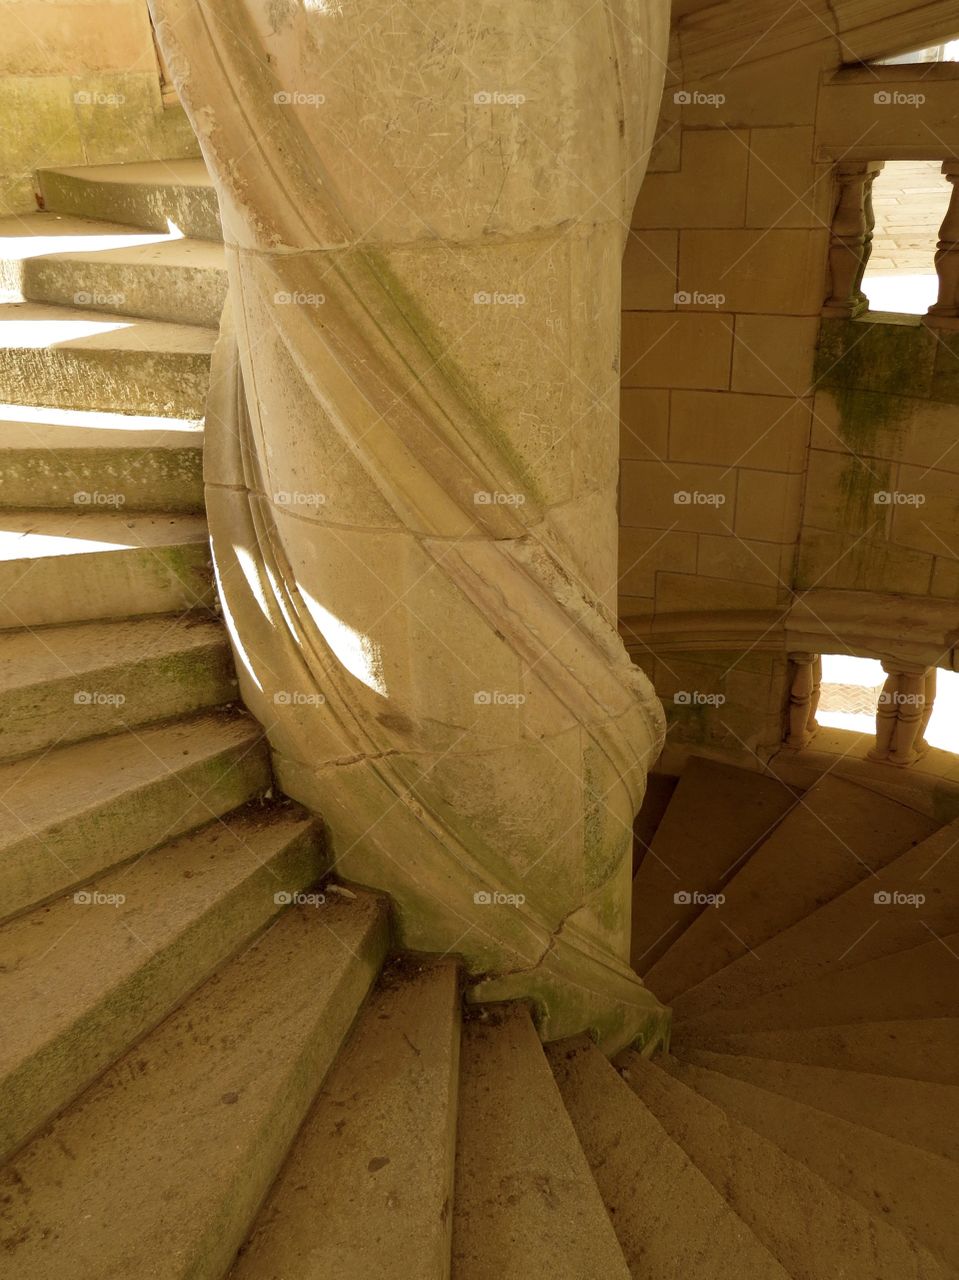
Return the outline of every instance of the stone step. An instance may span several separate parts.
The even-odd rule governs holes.
[[[948,1018],[931,1018],[803,1028],[797,1031],[782,1030],[710,1035],[710,1045],[718,1052],[748,1055],[781,1063],[802,1063],[811,1066],[830,1067],[852,1072],[865,1072],[952,1085],[959,1079],[959,1020]]]
[[[959,986],[956,982],[956,955],[959,951],[959,933],[952,933],[903,952],[898,952],[768,993],[741,1007],[720,1008],[693,1018],[677,1018],[673,1025],[672,1040],[675,1046],[714,1048],[712,1036],[755,1031],[796,1030],[802,1028],[893,1020],[959,1017]]]
[[[36,303],[8,303],[0,306],[0,400],[17,404],[191,418],[203,417],[215,332],[209,328],[144,319],[87,309],[52,306]]]
[[[381,965],[388,943],[388,918],[383,902],[363,894],[353,901],[291,907],[254,944],[231,961],[93,1084],[72,1106],[0,1170],[0,1224],[7,1268],[21,1280],[48,1280],[78,1276],[91,1280],[160,1276],[167,1280],[221,1280],[229,1267]]]
[[[669,1068],[679,1079],[722,1108],[736,1121],[748,1126],[870,1213],[881,1212],[886,1222],[912,1244],[930,1250],[953,1275],[959,1259],[959,1217],[954,1210],[959,1198],[959,1169],[952,1161],[750,1084],[699,1066],[675,1062]]]
[[[185,236],[214,241],[221,239],[217,201],[212,181],[201,159],[180,159],[163,161],[82,167],[40,169],[38,176],[44,209],[166,232],[173,226]]]
[[[237,683],[227,636],[221,624],[203,615],[147,617],[131,621],[100,622],[0,633],[0,759],[14,759],[60,745],[184,715],[233,701],[237,696]]]
[[[247,717],[225,712],[208,712],[178,721],[46,751],[43,755],[0,766],[0,794],[4,819],[0,832],[0,902],[4,919],[61,894],[109,869],[260,796],[272,785],[269,757],[259,726]]]
[[[796,802],[797,793],[775,778],[696,756],[689,760],[633,881],[631,964],[640,972],[647,972],[705,908],[701,895],[716,893],[737,868],[765,840]]]
[[[725,902],[702,913],[644,977],[650,989],[667,1002],[808,915],[931,834],[937,823],[894,801],[827,775],[814,784],[777,828],[724,887]]]
[[[453,1230],[453,1274],[457,1280],[498,1280],[520,1276],[533,1280],[601,1276],[606,1280],[628,1280],[630,1274],[584,1154],[555,1083],[527,1009],[520,1004],[490,1011],[463,1026]]]
[[[833,1068],[806,1066],[701,1050],[688,1050],[681,1056],[684,1062],[707,1068],[783,1096],[953,1161],[959,1154],[959,1087]]]
[[[618,1059],[630,1087],[713,1186],[795,1280],[927,1280],[945,1280],[945,1272],[919,1242],[908,1240],[885,1220],[880,1206],[862,1207],[855,1198],[807,1166],[803,1158],[791,1154],[696,1089],[695,1080],[665,1057],[654,1065],[633,1052]]]
[[[278,914],[287,900],[316,883],[326,866],[318,824],[304,812],[289,805],[268,809],[256,805],[230,814],[90,883],[84,888],[7,923],[0,932],[0,1018],[5,1032],[0,1050],[0,1159],[5,1159],[176,1006],[223,962],[245,945]]]
[[[5,508],[75,510],[97,494],[111,495],[122,511],[203,512],[204,506],[202,470],[203,454],[202,424],[198,421],[88,411],[5,405],[0,407],[0,497]]]
[[[453,962],[420,962],[407,957],[388,967],[323,1085],[316,1106],[306,1122],[242,1250],[230,1280],[258,1280],[279,1275],[288,1280],[338,1280],[373,1277],[379,1280],[449,1280],[460,1030],[460,1006],[457,970]]]
[[[939,935],[959,931],[959,861],[952,852],[959,841],[959,821],[955,821],[919,843],[854,887],[673,1000],[676,1017],[692,1018],[718,1008],[745,1005],[768,992],[792,985],[822,973],[831,972],[923,944],[934,933]]]
[[[101,509],[78,509],[71,512],[0,512],[0,630],[163,613],[178,613],[211,606],[215,600],[210,563],[208,533],[204,516],[175,516],[108,514]]]
[[[0,288],[14,300],[24,300],[214,328],[218,327],[227,285],[222,244],[186,238],[175,232],[137,232],[124,225],[50,213],[38,213],[0,219]]]
[[[550,1045],[546,1052],[563,1099],[591,1167],[632,1275],[676,1280],[691,1277],[708,1280],[729,1276],[731,1259],[735,1259],[735,1274],[745,1280],[789,1280],[789,1275],[750,1230],[721,1193],[717,1191],[590,1041],[584,1039]]]

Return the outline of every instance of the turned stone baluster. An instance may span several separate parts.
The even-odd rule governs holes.
[[[932,711],[936,684],[935,670],[898,662],[892,663],[882,662],[887,677],[877,705],[876,744],[868,758],[902,767],[915,763],[927,748],[922,737]]]
[[[784,740],[786,745],[798,749],[807,745],[817,730],[816,714],[820,696],[822,669],[821,656],[809,653],[794,653],[789,655],[794,668],[790,690],[786,729]]]
[[[930,307],[925,318],[927,324],[941,328],[959,328],[959,185],[959,161],[945,161],[942,166],[942,171],[951,185],[950,202],[940,229],[940,235],[935,256],[935,264],[939,280],[938,301]]]
[[[868,307],[868,301],[860,288],[871,248],[874,220],[871,197],[872,183],[883,166],[882,161],[840,163],[836,166],[839,194],[833,218],[829,252],[830,291],[823,308],[823,315],[849,318],[858,315]]]
[[[918,740],[922,750],[929,749],[924,740],[926,730],[933,712],[937,687],[937,676],[938,668],[932,667],[926,672],[924,692],[925,704],[923,714],[919,725]]]

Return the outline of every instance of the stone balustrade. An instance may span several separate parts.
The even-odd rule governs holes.
[[[829,274],[829,292],[823,307],[823,315],[851,318],[867,310],[868,301],[861,287],[871,248],[875,220],[871,199],[873,183],[883,167],[883,161],[845,161],[836,165],[838,192],[833,218],[828,256]]]
[[[933,711],[937,679],[937,668],[898,660],[885,660],[881,663],[887,678],[876,702],[876,743],[868,753],[868,759],[901,767],[914,765],[928,749],[924,735]],[[803,652],[790,654],[791,674],[783,740],[785,746],[799,750],[809,745],[819,727],[816,717],[821,695],[822,659],[820,655]]]
[[[926,315],[925,322],[932,327],[955,329],[959,328],[959,186],[959,161],[947,160],[942,164],[942,171],[951,187],[949,204],[940,231],[935,258],[935,264],[939,280],[938,298]]]

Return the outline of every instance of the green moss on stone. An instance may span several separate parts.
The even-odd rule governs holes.
[[[528,497],[540,503],[545,501],[536,476],[530,469],[497,419],[495,412],[484,400],[475,384],[450,355],[449,339],[438,332],[435,326],[411,292],[399,278],[384,251],[366,245],[360,251],[370,272],[387,293],[412,333],[425,350],[431,367],[437,371],[495,445],[516,481],[521,484]]]

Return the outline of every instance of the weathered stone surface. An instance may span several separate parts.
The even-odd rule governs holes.
[[[328,820],[340,873],[393,895],[402,946],[461,953],[489,998],[534,998],[546,1036],[593,1028],[610,1044],[656,1033],[661,1013],[627,966],[630,826],[664,727],[645,677],[629,663],[612,624],[616,593],[617,369],[622,251],[655,122],[666,36],[666,6],[632,1],[611,15],[566,1],[545,11],[501,2],[480,12],[457,0],[430,5],[429,21],[394,25],[387,2],[337,11],[226,3],[211,21],[189,0],[156,4],[160,39],[218,188],[236,329],[223,328],[209,417],[208,504],[219,580],[241,667],[244,699],[269,729],[282,787]],[[716,349],[728,361],[728,333]]]

